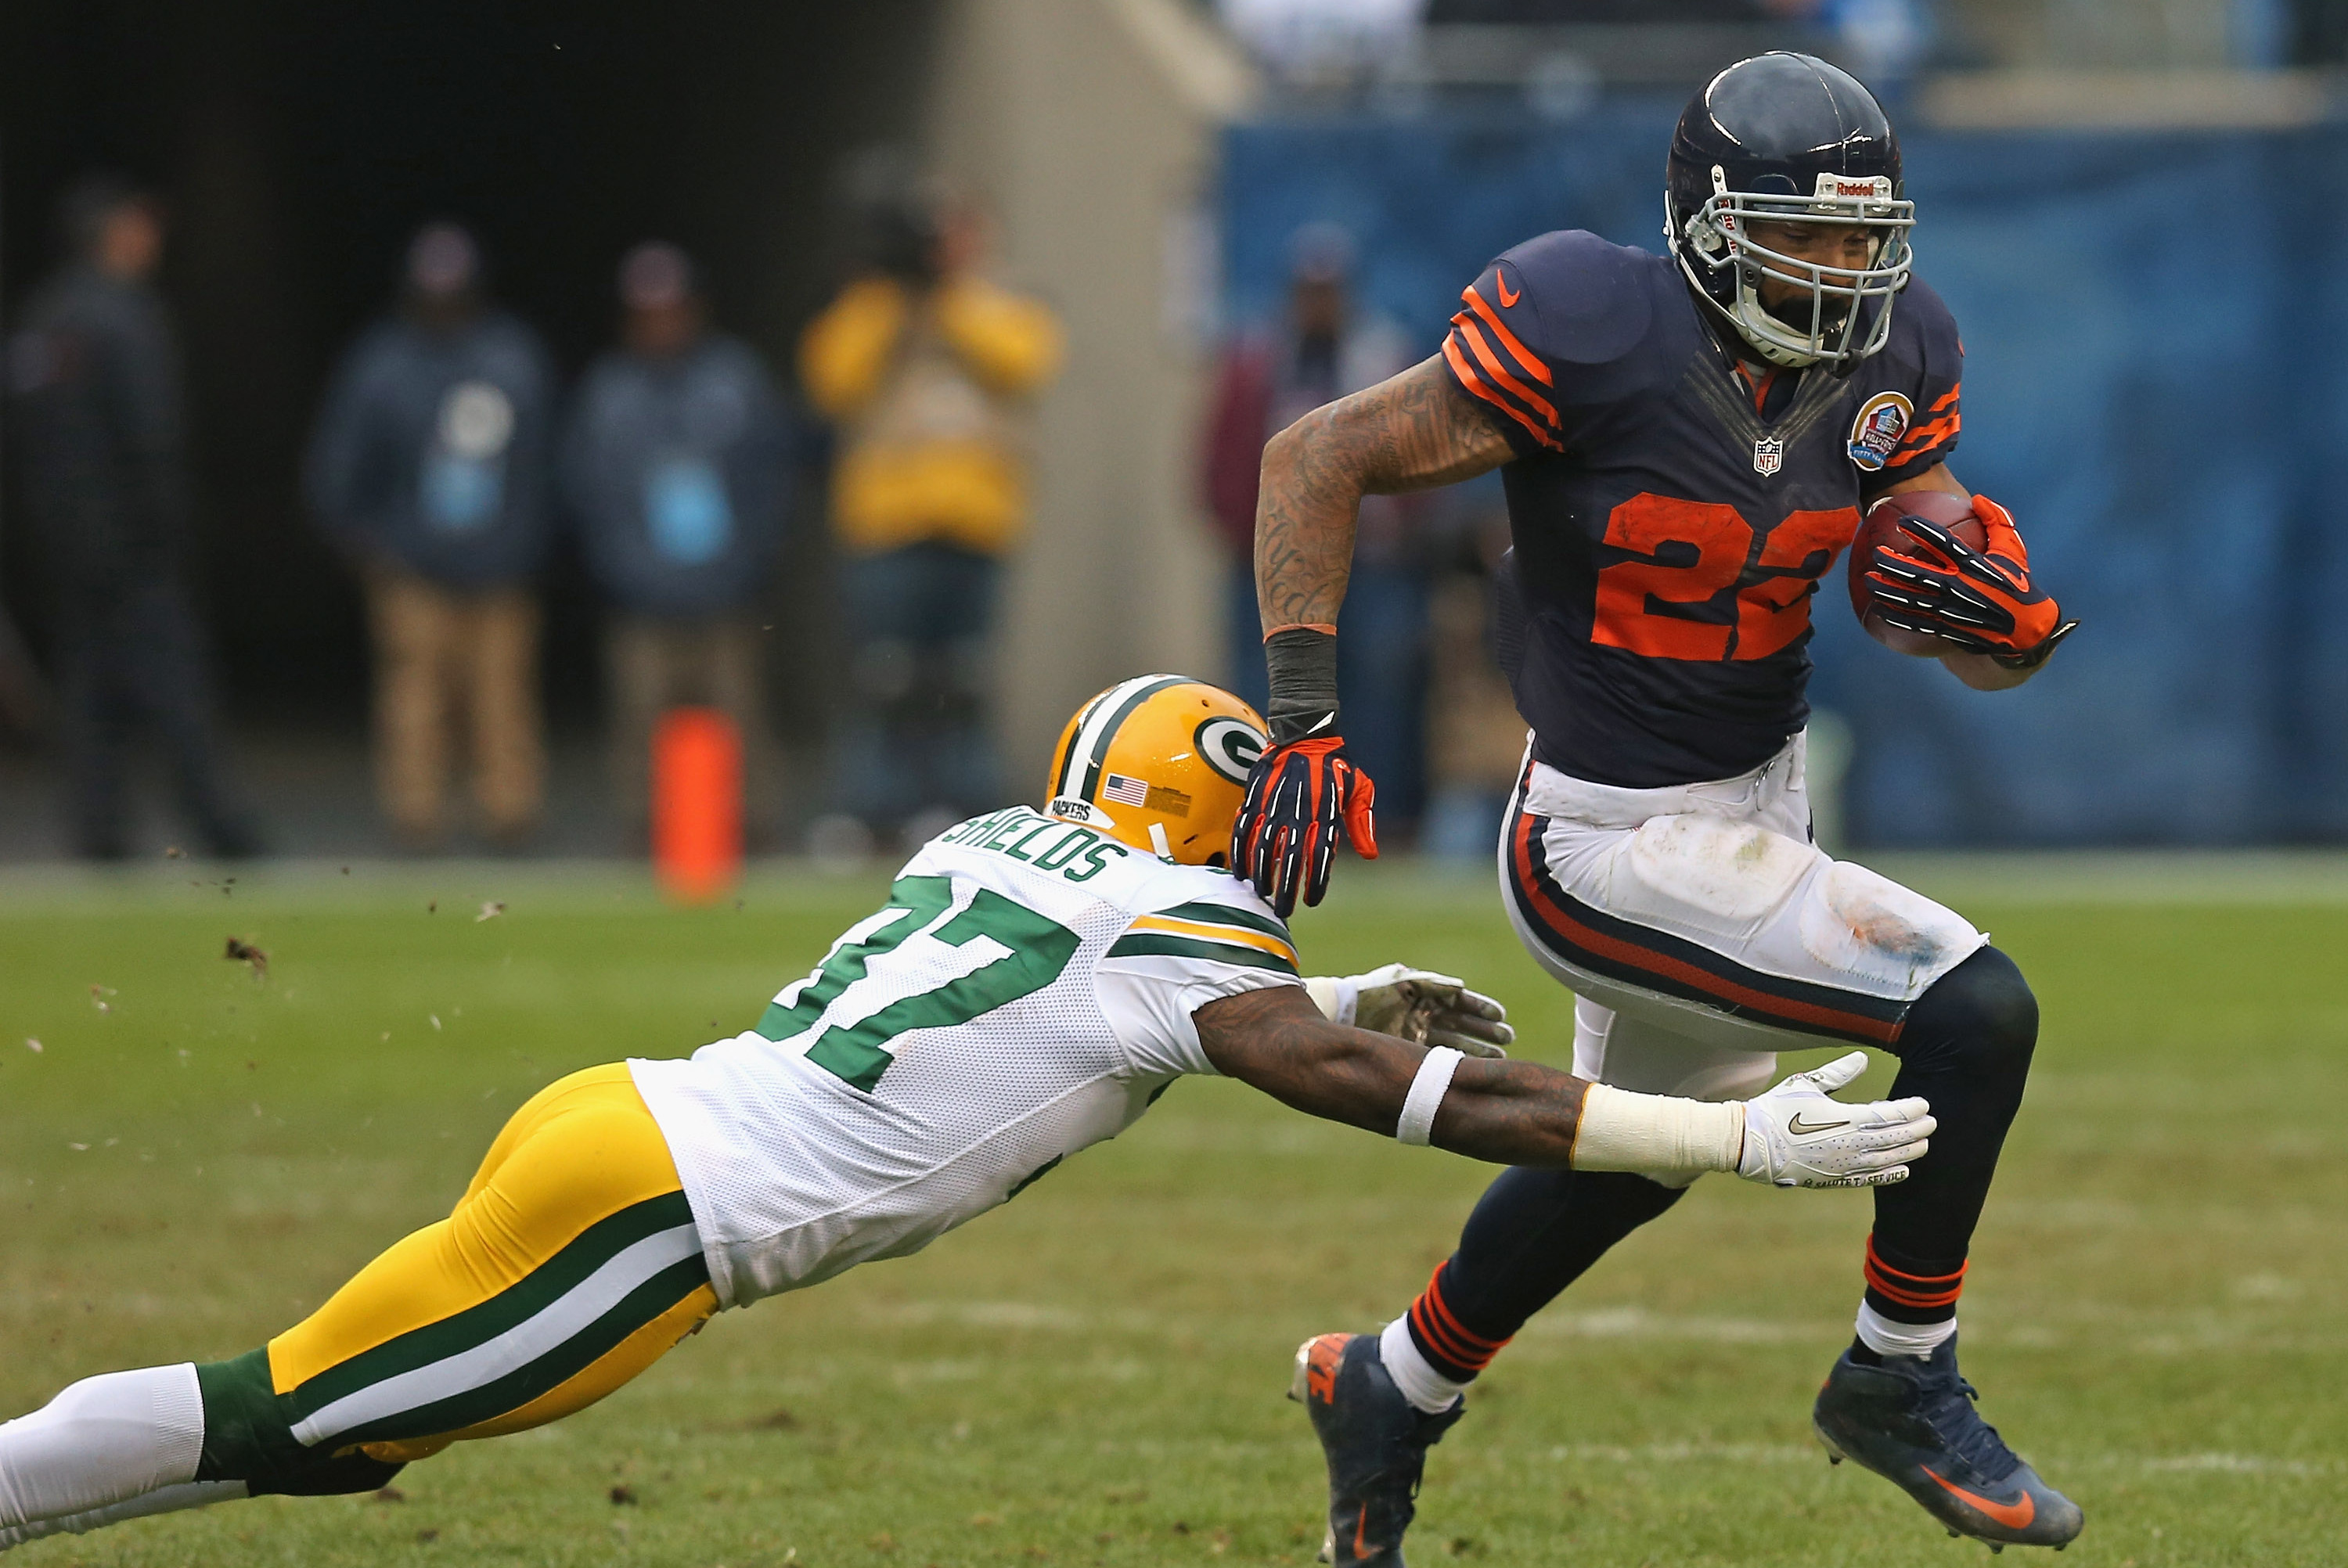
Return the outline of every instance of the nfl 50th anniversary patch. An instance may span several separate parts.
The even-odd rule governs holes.
[[[1871,472],[1881,469],[1904,437],[1913,419],[1913,405],[1908,397],[1897,391],[1885,391],[1868,399],[1856,414],[1848,446],[1849,458],[1859,468]]]

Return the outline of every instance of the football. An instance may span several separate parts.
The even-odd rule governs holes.
[[[1939,490],[1913,490],[1885,497],[1870,507],[1854,540],[1848,563],[1848,582],[1854,610],[1869,635],[1896,652],[1917,657],[1935,657],[1954,651],[1955,645],[1941,639],[1891,625],[1884,621],[1873,604],[1872,589],[1866,578],[1877,545],[1912,546],[1914,542],[1900,529],[1901,518],[1915,516],[1948,528],[1961,541],[1975,548],[1986,548],[1986,533],[1968,497]]]

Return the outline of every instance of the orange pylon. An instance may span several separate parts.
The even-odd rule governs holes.
[[[688,904],[713,902],[731,888],[740,875],[743,857],[742,742],[736,725],[726,714],[709,708],[679,707],[664,713],[654,734],[651,804],[653,853],[657,878],[672,898]]]

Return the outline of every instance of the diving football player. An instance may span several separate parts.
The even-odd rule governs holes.
[[[1610,1086],[1707,1100],[1736,1097],[1772,1076],[1776,1052],[1849,1040],[1899,1057],[1894,1095],[1929,1097],[1941,1129],[1910,1181],[1878,1192],[1853,1343],[1830,1369],[1813,1417],[1828,1450],[1894,1481],[1951,1530],[1997,1543],[2066,1543],[2083,1516],[1982,1421],[1958,1368],[1956,1313],[1972,1239],[2035,1047],[2038,1008],[2016,965],[1961,916],[1813,844],[1803,765],[1811,597],[1874,501],[1923,489],[1965,494],[1945,463],[1959,441],[1962,345],[1948,307],[1910,270],[1910,223],[1894,129],[1864,86],[1820,59],[1776,52],[1722,70],[1684,110],[1667,157],[1667,255],[1616,246],[1585,231],[1550,231],[1506,251],[1468,287],[1439,354],[1281,432],[1264,455],[1255,555],[1270,671],[1272,743],[1253,771],[1233,860],[1282,914],[1322,896],[1339,832],[1370,855],[1372,786],[1345,758],[1336,704],[1335,643],[1359,497],[1502,473],[1513,534],[1511,681],[1530,743],[1498,849],[1507,913],[1535,959],[1576,994],[1575,1073]],[[1622,1237],[1671,1208],[1684,1182],[1551,1168],[1502,1173],[1421,1296],[1379,1336],[1328,1336],[1300,1351],[1299,1378],[1331,1470],[1331,1549],[1339,1563],[1397,1565],[1426,1446],[1461,1416],[1460,1394],[1518,1330]],[[2003,507],[1972,496],[1986,548],[1917,518],[1864,565],[1876,614],[1913,634],[1966,686],[1998,691],[2032,679],[2069,630]]]
[[[1827,1098],[1863,1060],[1794,1078],[1745,1104],[1717,1105],[1596,1088],[1550,1069],[1506,1060],[1503,1009],[1453,979],[1396,966],[1348,979],[1303,979],[1285,925],[1220,864],[1262,731],[1256,713],[1228,692],[1179,677],[1152,675],[1103,692],[1066,725],[1051,766],[1045,810],[1008,807],[951,828],[911,857],[882,907],[842,934],[813,973],[781,990],[754,1029],[678,1060],[634,1060],[573,1073],[536,1094],[505,1125],[450,1216],[396,1242],[304,1321],[242,1357],[97,1375],[0,1430],[0,1545],[253,1494],[367,1491],[453,1441],[507,1434],[557,1419],[613,1392],[718,1311],[819,1283],[866,1261],[907,1255],[1017,1193],[1066,1156],[1125,1129],[1180,1074],[1225,1072],[1313,1114],[1523,1166],[1642,1171],[1675,1182],[1717,1168],[1777,1185],[1865,1185],[1902,1179],[1933,1129],[1924,1100],[1851,1105]]]

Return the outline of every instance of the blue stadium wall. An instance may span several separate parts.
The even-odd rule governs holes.
[[[1893,656],[1865,639],[1837,590],[1820,595],[1813,701],[1845,716],[1857,742],[1846,803],[1850,837],[1880,845],[2296,843],[2348,840],[2348,485],[2336,471],[2348,446],[2348,138],[2329,128],[2290,133],[1918,133],[1906,141],[1909,193],[1918,201],[1917,267],[1954,309],[1968,348],[1962,438],[1952,469],[2016,511],[2039,573],[2083,628],[2043,677],[2017,693],[1972,694],[1931,664]],[[1362,242],[1362,293],[1433,351],[1462,287],[1501,249],[1550,228],[1587,228],[1617,241],[1661,250],[1663,156],[1674,110],[1659,105],[1611,104],[1577,123],[1319,121],[1245,125],[1228,133],[1222,206],[1230,315],[1260,320],[1278,308],[1287,236],[1307,220],[1336,220]]]

